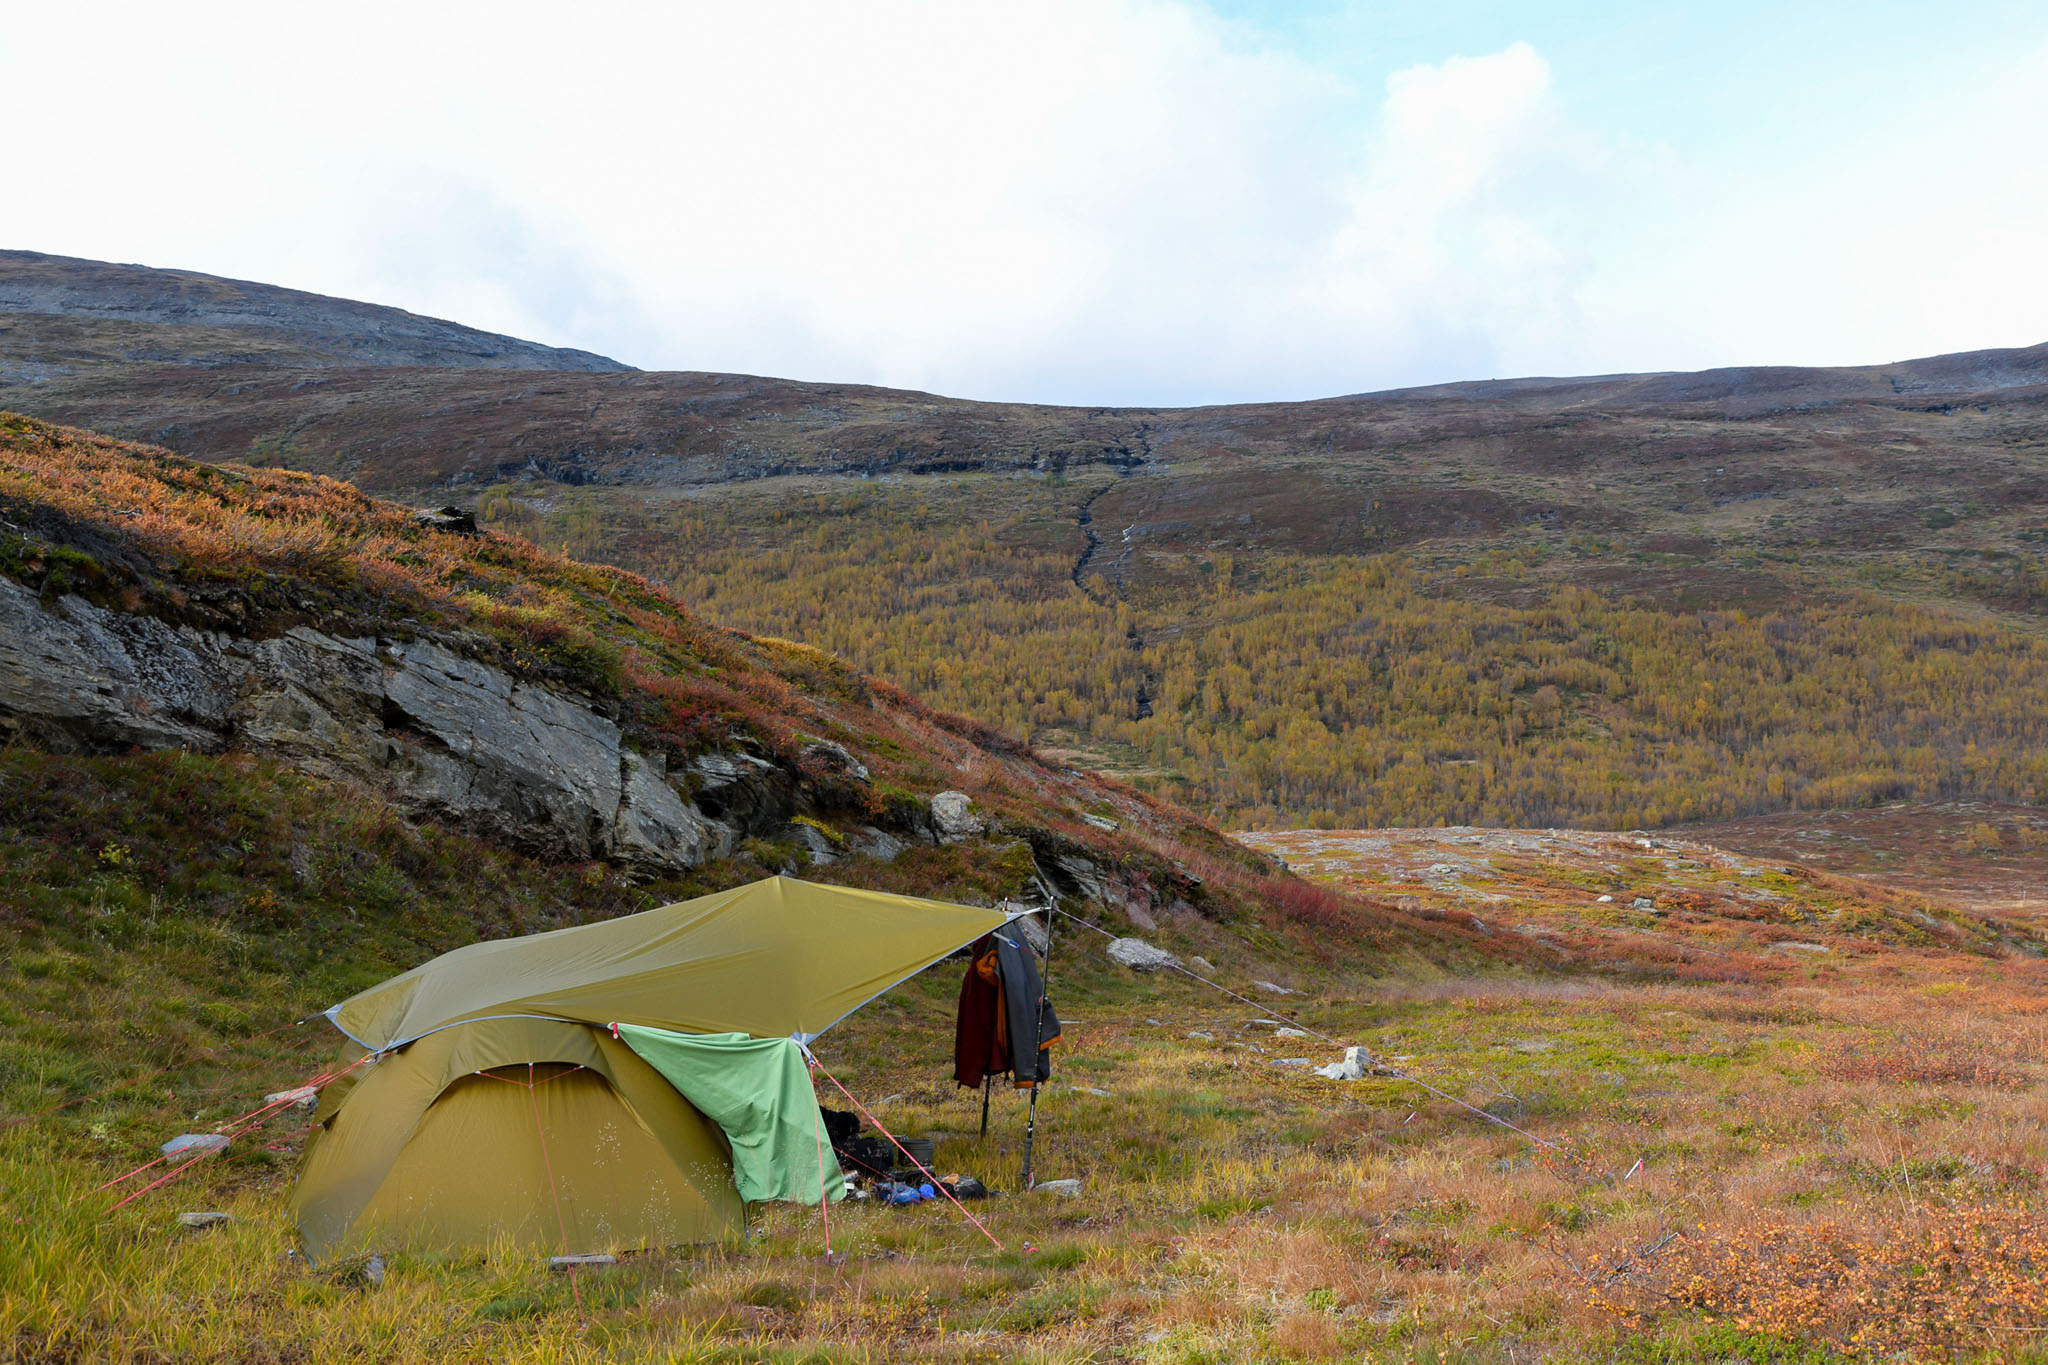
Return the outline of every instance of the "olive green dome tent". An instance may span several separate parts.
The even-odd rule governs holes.
[[[800,1048],[869,1000],[1012,917],[998,911],[777,878],[619,919],[457,949],[356,995],[326,1012],[350,1044],[322,1095],[289,1210],[312,1259],[373,1242],[445,1249],[497,1245],[587,1253],[716,1239],[739,1225],[747,1198],[837,1198],[843,1178],[822,1140]]]

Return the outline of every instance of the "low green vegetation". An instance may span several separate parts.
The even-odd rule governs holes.
[[[1524,922],[1570,933],[1579,956],[1565,971],[1396,980],[1292,951],[1260,961],[1302,993],[1253,1009],[1176,976],[1134,977],[1106,961],[1099,938],[1062,921],[1050,975],[1069,1028],[1038,1116],[1037,1175],[1083,1181],[1079,1197],[1019,1195],[1024,1097],[997,1094],[989,1139],[976,1137],[980,1100],[948,1079],[957,964],[942,964],[854,1016],[820,1043],[822,1061],[895,1131],[934,1137],[940,1171],[977,1175],[1005,1194],[973,1207],[987,1237],[946,1206],[817,1210],[771,1205],[731,1244],[644,1253],[570,1279],[512,1251],[390,1256],[374,1283],[362,1258],[311,1268],[292,1257],[282,1211],[304,1120],[279,1117],[124,1206],[116,1202],[165,1168],[120,1181],[176,1132],[206,1131],[319,1070],[338,1042],[322,1023],[288,1024],[351,989],[466,939],[613,914],[748,873],[712,867],[696,883],[627,887],[596,866],[549,867],[431,828],[268,766],[179,754],[75,760],[13,753],[0,762],[0,849],[13,891],[0,932],[0,1113],[80,1101],[0,1131],[0,1339],[19,1360],[1042,1361],[1578,1361],[2020,1359],[2011,1342],[2048,1325],[2040,1238],[2044,1151],[2028,1124],[2048,980],[2022,960],[1833,936],[1824,960],[1775,956],[1763,942],[1715,937],[1724,971],[1687,982],[1641,933],[1618,941],[1568,918],[1584,889],[1517,871],[1526,916],[1489,909],[1495,933]],[[1364,1045],[1405,1073],[1512,1122],[1549,1148],[1391,1075],[1332,1083],[1282,1059],[1333,1060],[1332,1043],[1277,1033],[1287,1023]],[[1662,901],[1712,882],[1639,867],[1631,885]],[[1847,1312],[1829,1286],[1847,1283],[1882,1315]],[[228,1212],[230,1223],[185,1231],[177,1215]]]

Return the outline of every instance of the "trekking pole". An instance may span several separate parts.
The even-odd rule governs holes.
[[[1048,1003],[1049,975],[1052,951],[1053,916],[1047,912],[1045,924],[1048,939],[1044,968],[1041,974],[1041,990],[1035,1011],[1034,1028],[1034,1050],[1032,1055],[1031,1090],[1028,1113],[1026,1139],[1021,1186],[1028,1193],[1033,1187],[1033,1154],[1035,1134],[1035,1115],[1043,1066],[1044,1041],[1043,1036],[1044,1015]]]
[[[988,1128],[992,1082],[992,1074],[984,1072],[984,1091],[983,1104],[981,1110],[981,1120],[980,1137],[985,1140]]]

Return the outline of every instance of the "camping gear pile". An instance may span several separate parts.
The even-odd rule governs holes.
[[[855,1115],[820,1105],[820,1111],[835,1157],[845,1173],[851,1197],[898,1205],[942,1199],[949,1193],[955,1200],[984,1199],[992,1193],[977,1178],[950,1174],[933,1178],[930,1174],[936,1153],[933,1139],[897,1135],[894,1140],[862,1134],[860,1119]]]

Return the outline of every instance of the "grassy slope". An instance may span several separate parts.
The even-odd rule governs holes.
[[[1875,1323],[1877,1347],[2012,1359],[2010,1340],[2046,1326],[2041,1061],[2048,975],[1983,933],[1987,921],[1846,881],[1719,865],[1698,850],[1602,851],[1586,859],[1491,850],[1450,890],[1387,880],[1336,842],[1287,852],[1320,873],[1415,897],[1410,913],[1544,928],[1565,970],[1429,980],[1368,975],[1283,951],[1272,961],[1308,994],[1280,1003],[1309,1027],[1360,1042],[1577,1154],[1567,1161],[1396,1080],[1334,1085],[1272,1061],[1333,1051],[1180,979],[1129,978],[1065,924],[1052,969],[1070,1034],[1040,1125],[1039,1175],[1086,1179],[1082,1201],[1002,1199],[982,1207],[1003,1251],[943,1210],[835,1209],[832,1235],[848,1262],[824,1266],[816,1211],[770,1208],[746,1244],[645,1256],[582,1280],[583,1326],[568,1283],[516,1255],[395,1259],[382,1289],[282,1261],[281,1207],[297,1136],[285,1119],[122,1210],[90,1188],[140,1162],[170,1133],[205,1130],[318,1068],[332,1045],[315,1026],[256,1036],[385,972],[468,938],[608,915],[745,874],[714,866],[689,885],[626,887],[595,866],[549,866],[397,817],[373,800],[245,759],[167,754],[77,759],[13,752],[0,761],[0,853],[9,886],[0,988],[0,1095],[8,1113],[170,1064],[174,1070],[0,1134],[0,1217],[21,1230],[0,1249],[0,1335],[22,1359],[1051,1360],[1393,1359],[1824,1359]],[[827,1037],[821,1057],[895,1128],[938,1136],[940,1166],[1010,1185],[1021,1155],[1022,1104],[1002,1095],[989,1142],[974,1139],[977,1100],[944,1080],[953,975],[941,969],[894,992]],[[1668,917],[1590,913],[1598,887],[1652,896]],[[176,1211],[233,1211],[226,1230],[179,1233]],[[929,871],[911,863],[862,870],[922,890]],[[1725,912],[1760,890],[1784,908],[1762,918]],[[1832,947],[1825,955],[1770,950],[1786,934]],[[1395,861],[1472,856],[1448,840]],[[1865,1313],[1841,1314],[1844,1293],[1865,1295]]]
[[[1,754],[0,1100],[9,1114],[133,1082],[0,1135],[0,1340],[23,1359],[296,1360],[1315,1359],[1817,1359],[1856,1345],[2004,1358],[2048,1322],[2039,1231],[2047,1159],[2038,1086],[2048,988],[2019,928],[1844,881],[1688,868],[1658,857],[1609,873],[1521,856],[1465,881],[1509,910],[1326,862],[1318,872],[1372,893],[1363,900],[1223,866],[1216,915],[1167,926],[1176,945],[1306,989],[1282,1004],[1309,1026],[1399,1058],[1425,1079],[1573,1150],[1570,1161],[1390,1078],[1337,1086],[1272,1062],[1332,1050],[1177,978],[1130,978],[1066,924],[1052,971],[1071,1031],[1041,1128],[1040,1175],[1085,1178],[1082,1201],[1006,1198],[986,1207],[1002,1251],[940,1209],[834,1211],[844,1265],[824,1266],[813,1211],[771,1208],[747,1243],[650,1255],[572,1285],[518,1257],[397,1258],[382,1289],[285,1261],[279,1216],[296,1138],[284,1120],[123,1209],[93,1187],[147,1158],[164,1136],[210,1127],[318,1068],[331,1046],[318,1030],[267,1031],[395,968],[469,939],[609,915],[760,874],[745,858],[666,884],[627,886],[601,865],[554,866],[400,817],[369,794],[230,755],[53,756]],[[813,655],[694,626],[645,584],[498,539],[443,549],[391,510],[295,475],[201,471],[157,454],[17,422],[4,465],[9,571],[54,592],[53,575],[114,602],[220,621],[413,620],[518,668],[631,705],[664,678],[688,675],[767,737],[841,724],[901,781],[954,776],[955,730]],[[972,1138],[977,1104],[943,1080],[953,981],[942,970],[907,985],[831,1034],[821,1056],[893,1125],[938,1137],[940,1165],[1012,1184],[1022,1138],[1019,1105],[1006,1096],[987,1145]],[[1018,876],[999,843],[819,871],[906,890],[986,897]],[[1067,819],[1057,775],[999,747],[979,749],[984,797],[1023,818]],[[1225,859],[1193,820],[1095,785],[1085,792],[1156,822],[1124,855]],[[1658,923],[1588,905],[1601,876],[1672,910]],[[194,1207],[235,1212],[228,1228],[187,1236],[172,1217]],[[1832,947],[1824,956],[1765,947],[1789,934]]]

